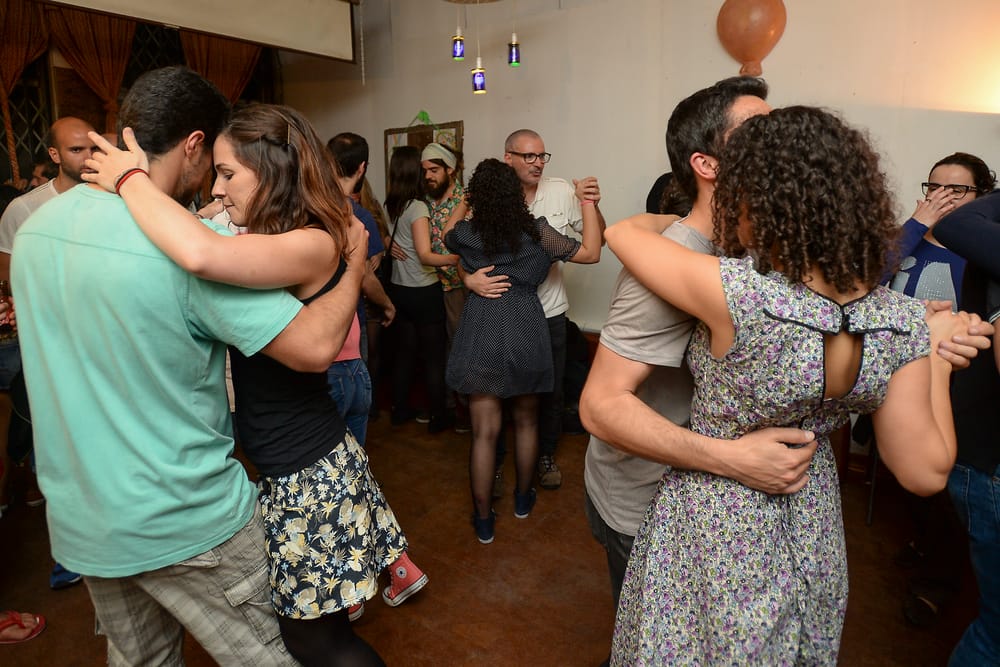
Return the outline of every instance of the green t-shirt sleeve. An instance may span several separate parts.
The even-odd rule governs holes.
[[[268,290],[256,290],[207,281],[191,276],[189,280],[188,301],[187,305],[191,325],[197,333],[207,338],[218,340],[236,347],[247,357],[258,352],[275,338],[294,318],[302,307],[301,303],[284,289]]]

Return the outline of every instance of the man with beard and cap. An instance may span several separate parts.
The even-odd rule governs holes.
[[[464,212],[464,189],[458,178],[460,160],[457,151],[437,142],[426,145],[422,152],[421,159],[430,218],[431,250],[439,254],[450,254],[443,241],[443,231],[456,209],[461,216]],[[442,287],[446,314],[446,331],[449,351],[464,305],[467,292],[458,271],[457,266],[436,267]],[[468,432],[470,428],[467,410],[467,398],[461,396],[455,397],[450,391],[446,397],[446,406],[451,410],[456,410],[456,431],[461,433]]]

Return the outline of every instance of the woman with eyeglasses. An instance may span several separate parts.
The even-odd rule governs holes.
[[[918,299],[951,301],[956,311],[966,261],[944,247],[934,238],[933,229],[942,217],[978,197],[993,190],[997,178],[983,160],[968,153],[956,152],[936,162],[930,172],[927,182],[922,183],[923,199],[919,200],[911,218],[904,223],[897,253],[900,268],[890,282],[890,288]]]
[[[943,158],[934,164],[926,182],[921,184],[924,198],[919,200],[911,218],[904,223],[897,251],[899,267],[889,284],[892,289],[918,299],[952,301],[952,310],[957,310],[967,261],[943,245],[934,235],[934,229],[941,218],[994,189],[996,177],[983,160],[969,153],[957,152]],[[961,530],[946,491],[924,498],[908,493],[908,508],[913,524],[913,536],[894,557],[894,562],[903,569],[913,569],[902,604],[903,615],[915,627],[926,627],[935,622],[960,588],[960,573],[964,556],[961,547]],[[870,421],[864,416],[855,427],[863,430],[870,427]]]

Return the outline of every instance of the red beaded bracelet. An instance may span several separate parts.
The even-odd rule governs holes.
[[[136,167],[127,170],[118,176],[114,185],[116,194],[120,195],[120,189],[127,180],[138,173],[143,173],[148,177],[149,175],[147,171],[141,168]]]

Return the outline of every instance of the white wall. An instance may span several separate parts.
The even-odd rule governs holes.
[[[407,125],[421,108],[436,122],[464,120],[466,163],[470,170],[481,158],[500,155],[506,134],[523,126],[538,130],[554,156],[545,173],[566,178],[596,175],[602,183],[602,209],[610,222],[641,210],[652,180],[668,168],[663,141],[666,120],[676,102],[697,89],[738,72],[739,66],[721,47],[714,27],[721,0],[514,0],[466,6],[467,59],[463,64],[450,61],[449,50],[458,6],[441,0],[365,0],[363,5],[365,86],[361,81],[361,64],[353,65],[294,54],[283,54],[286,102],[308,114],[324,139],[346,129],[365,135],[372,146],[371,181],[380,193],[384,181],[383,130]],[[785,0],[789,20],[783,38],[763,63],[774,106],[796,103],[816,104],[840,110],[849,121],[868,128],[885,158],[885,167],[898,190],[901,219],[910,212],[932,162],[958,149],[977,154],[996,169],[1000,162],[1000,44],[995,32],[1000,23],[1000,3],[995,0],[958,0],[945,6],[933,0]],[[567,266],[572,318],[585,329],[598,330],[604,321],[611,288],[620,265],[608,250],[598,266]],[[468,74],[475,57],[477,19],[489,93],[472,96]],[[524,66],[508,69],[504,61],[515,9]]]

